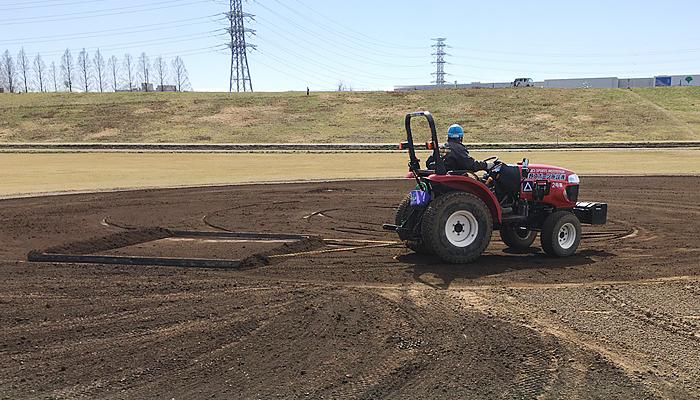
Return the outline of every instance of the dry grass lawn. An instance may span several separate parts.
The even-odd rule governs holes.
[[[268,154],[230,153],[0,153],[0,196],[45,192],[102,190],[124,188],[224,184],[247,182],[365,178],[392,178],[402,176],[407,170],[407,153],[272,153]],[[472,152],[475,158],[481,159],[498,154],[504,161],[514,163],[528,156],[533,163],[544,163],[568,168],[582,174],[700,174],[700,149],[675,149],[671,150],[604,150],[580,151]],[[424,161],[427,154],[422,153],[418,156]]]

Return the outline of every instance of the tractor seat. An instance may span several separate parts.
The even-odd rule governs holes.
[[[416,175],[420,177],[426,177],[430,175],[435,174],[435,170],[429,169],[417,169],[419,170],[415,170]]]

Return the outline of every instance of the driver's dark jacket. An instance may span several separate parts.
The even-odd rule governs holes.
[[[487,169],[487,163],[482,161],[478,161],[469,155],[467,150],[459,139],[448,138],[447,141],[439,146],[440,155],[447,171],[454,170],[468,170],[474,172]],[[435,161],[432,155],[426,161],[428,169],[435,169]]]

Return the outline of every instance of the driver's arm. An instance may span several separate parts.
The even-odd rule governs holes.
[[[468,155],[468,151],[465,151],[464,156],[462,163],[465,168],[463,168],[474,172],[482,170],[487,170],[494,166],[492,162],[489,166],[489,162],[479,161]]]

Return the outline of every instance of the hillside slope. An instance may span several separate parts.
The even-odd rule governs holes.
[[[301,92],[273,93],[59,93],[0,94],[0,142],[173,142],[204,143],[395,142],[404,137],[403,118],[408,111],[431,110],[441,133],[454,122],[464,125],[467,141],[474,142],[687,140],[700,140],[700,87],[672,87],[667,88],[601,89],[510,88],[480,89],[455,89],[403,92],[313,92],[309,96]]]

